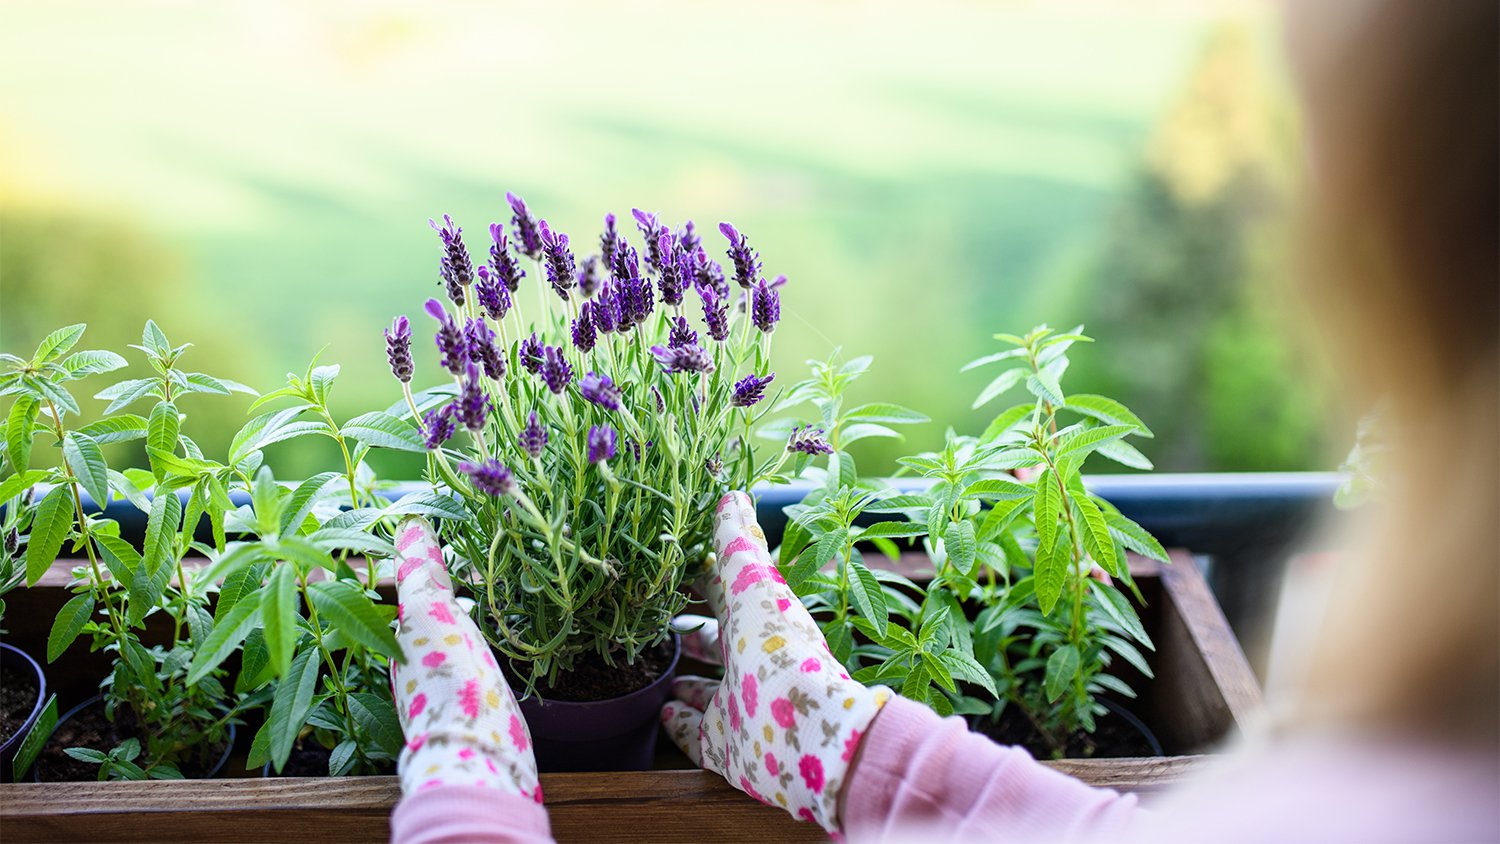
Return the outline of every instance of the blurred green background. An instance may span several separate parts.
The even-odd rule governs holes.
[[[877,362],[854,398],[903,402],[940,421],[911,430],[906,444],[866,443],[866,468],[940,441],[945,425],[976,432],[990,417],[969,407],[987,377],[957,368],[994,348],[991,333],[1086,322],[1099,343],[1077,349],[1067,387],[1109,393],[1129,403],[1159,434],[1145,449],[1163,470],[1273,470],[1329,467],[1315,370],[1290,341],[1288,226],[1299,139],[1278,62],[1278,26],[1267,4],[922,2],[603,3],[171,2],[0,2],[0,349],[23,354],[57,324],[88,321],[87,346],[122,350],[153,316],[175,342],[195,342],[191,367],[269,390],[316,353],[343,366],[334,405],[345,418],[399,398],[384,363],[381,327],[436,293],[438,248],[426,219],[451,212],[483,255],[487,222],[508,219],[502,195],[512,189],[577,242],[594,244],[604,211],[659,210],[671,224],[694,218],[716,252],[723,248],[712,224],[732,219],[762,252],[768,274],[788,274],[776,366],[789,384],[813,355],[874,353]],[[219,450],[242,421],[248,399],[206,396],[185,405],[198,442]],[[280,456],[283,476],[321,469],[331,456],[300,444]],[[419,342],[419,373],[436,374],[426,340]]]

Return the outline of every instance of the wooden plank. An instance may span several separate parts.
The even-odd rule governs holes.
[[[0,786],[0,822],[6,842],[87,840],[237,842],[281,840],[293,829],[317,830],[317,840],[331,844],[385,840],[389,833],[388,816],[401,795],[395,777],[279,778],[240,780],[54,783]],[[814,825],[796,822],[786,812],[759,804],[716,775],[701,771],[656,771],[652,772],[550,774],[541,776],[553,832],[559,842],[617,842],[699,840],[743,842],[827,840]],[[1043,763],[1095,785],[1148,795],[1189,777],[1206,762],[1204,756],[1153,759],[1071,760]]]

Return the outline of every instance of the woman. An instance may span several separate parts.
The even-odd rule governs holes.
[[[1358,532],[1293,709],[1265,746],[1232,756],[1217,773],[1144,811],[1131,796],[1090,788],[879,688],[866,689],[842,672],[810,618],[775,573],[747,497],[736,492],[721,502],[716,529],[717,566],[707,590],[717,620],[693,639],[725,662],[724,682],[681,677],[662,720],[686,753],[749,794],[855,840],[1442,840],[1500,841],[1500,617],[1496,525],[1500,512],[1500,401],[1497,126],[1496,5],[1492,2],[1411,3],[1404,0],[1333,0],[1293,7],[1289,41],[1307,118],[1312,199],[1306,296],[1352,409],[1385,402],[1388,491]],[[477,631],[454,603],[431,529],[409,522],[399,537],[404,664],[395,671],[396,694],[409,744],[401,762],[405,800],[392,818],[398,841],[550,840],[527,731]]]

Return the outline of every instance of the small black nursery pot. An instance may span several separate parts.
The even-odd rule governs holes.
[[[681,653],[680,639],[674,634],[671,638],[671,657],[666,669],[649,685],[624,695],[597,701],[546,700],[536,693],[518,702],[530,730],[540,771],[545,772],[617,771],[650,770],[653,764],[660,722],[659,711],[671,696],[671,685]]]
[[[0,734],[0,781],[7,782],[11,779],[12,763],[23,741],[41,716],[47,694],[45,676],[40,665],[25,652],[8,644],[0,643],[0,706],[4,707],[7,722],[18,721],[7,734]]]
[[[103,696],[95,696],[72,708],[59,719],[48,747],[75,746],[75,742],[68,740],[70,736],[79,735],[88,737],[87,745],[97,745],[96,749],[108,750],[116,738],[126,738],[115,734],[114,724],[108,720]],[[193,779],[212,779],[217,777],[225,767],[233,750],[237,732],[235,724],[229,724],[222,753],[202,771],[184,770],[185,775]],[[62,772],[48,769],[45,760],[46,750],[33,767],[32,779],[41,782],[93,779],[93,776],[79,777],[75,771]]]

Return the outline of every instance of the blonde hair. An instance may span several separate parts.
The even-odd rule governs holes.
[[[1351,408],[1367,410],[1378,400],[1385,401],[1384,434],[1391,446],[1385,497],[1361,522],[1359,546],[1347,558],[1303,686],[1300,714],[1304,722],[1343,724],[1465,738],[1500,738],[1500,438],[1500,358],[1497,354],[1500,290],[1497,137],[1497,12],[1494,0],[1456,0],[1427,4],[1398,0],[1328,0],[1294,7],[1289,37],[1304,103],[1309,140],[1311,197],[1303,287]]]

